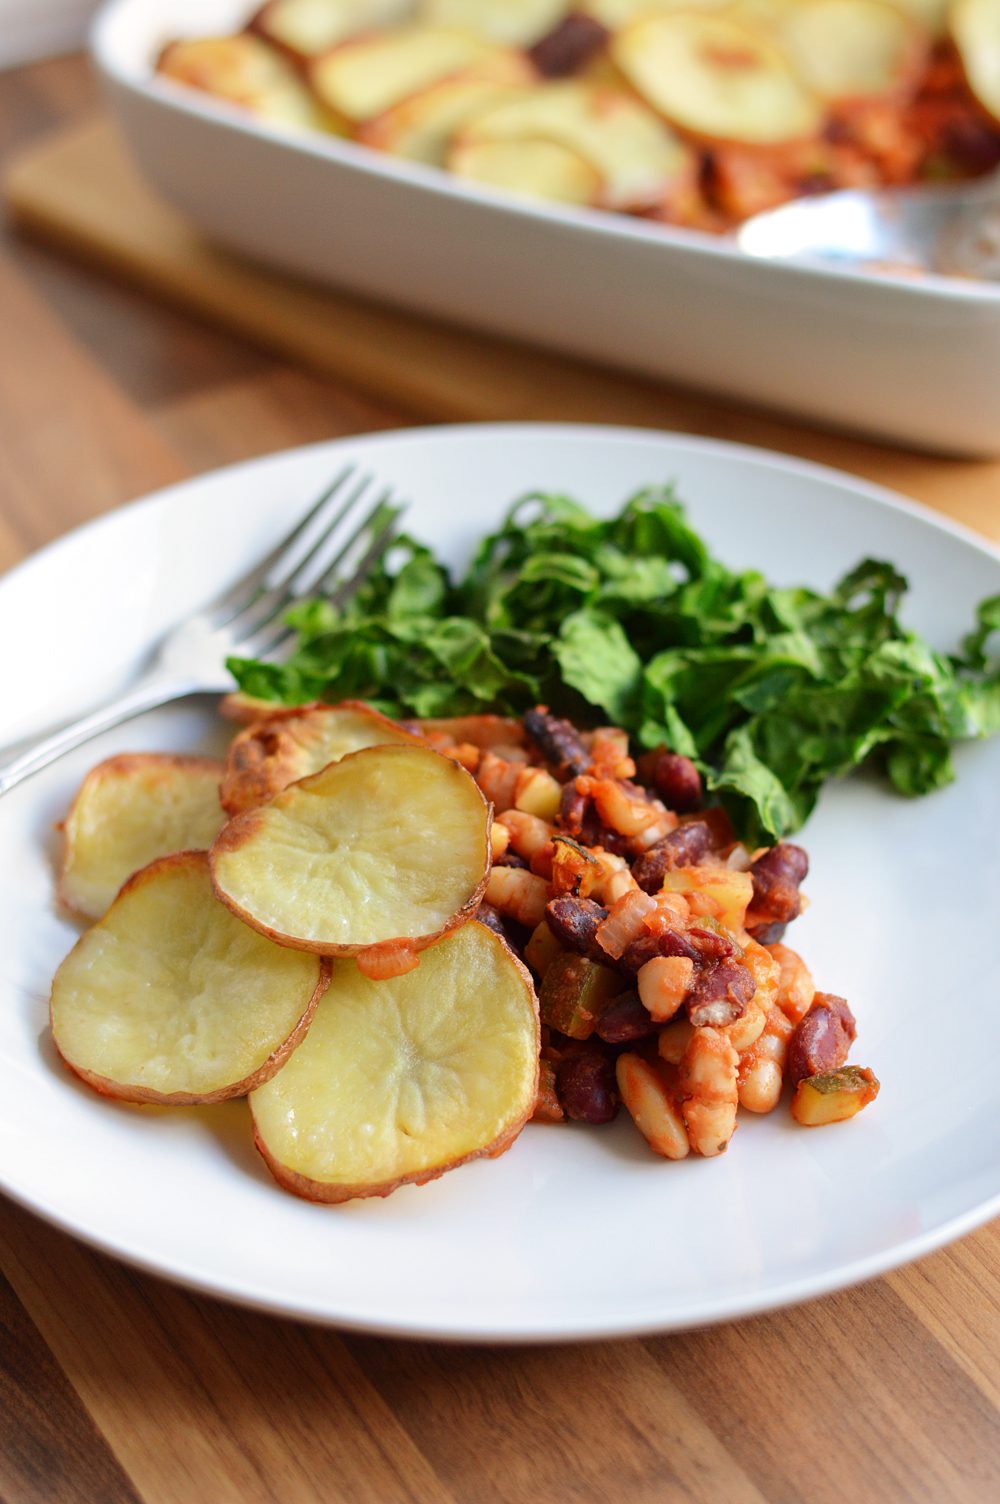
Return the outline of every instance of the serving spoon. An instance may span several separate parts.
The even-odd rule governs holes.
[[[956,185],[874,190],[844,190],[794,201],[746,220],[736,233],[737,244],[749,254],[766,259],[821,259],[864,270],[925,273],[1000,282],[1000,174]]]

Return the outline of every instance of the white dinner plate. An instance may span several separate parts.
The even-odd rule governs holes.
[[[855,778],[827,791],[803,836],[812,856],[809,910],[792,931],[821,988],[847,995],[860,1023],[853,1057],[883,1081],[880,1099],[857,1120],[817,1131],[797,1128],[784,1106],[766,1119],[744,1118],[724,1159],[669,1163],[653,1156],[626,1119],[608,1128],[529,1126],[510,1154],[469,1165],[425,1187],[338,1208],[312,1206],[278,1190],[254,1151],[244,1102],[201,1110],[142,1110],[102,1101],[59,1066],[46,1031],[49,977],[76,935],[52,901],[53,829],[87,766],[114,751],[219,747],[225,734],[209,705],[191,704],[150,714],[73,755],[0,800],[0,1182],[12,1197],[77,1236],[140,1267],[257,1308],[371,1331],[470,1340],[570,1339],[677,1328],[754,1313],[846,1286],[928,1252],[1000,1211],[1000,1016],[995,935],[1000,893],[1000,742],[961,748],[955,785],[920,802],[903,801],[872,780]],[[161,492],[63,538],[0,581],[0,638],[5,646],[0,741],[26,735],[115,687],[158,633],[245,568],[347,459],[360,461],[413,498],[410,526],[458,564],[519,493],[540,487],[564,490],[605,514],[643,484],[675,479],[697,525],[727,563],[762,567],[775,581],[824,587],[865,552],[897,561],[914,585],[906,616],[944,649],[955,645],[979,596],[1000,591],[1000,557],[970,535],[852,477],[747,448],[631,430],[523,425],[428,429],[318,445],[239,466]]]

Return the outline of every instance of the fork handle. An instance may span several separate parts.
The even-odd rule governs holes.
[[[197,692],[205,687],[197,683],[154,678],[143,680],[121,696],[59,730],[14,759],[0,765],[0,796],[70,751],[98,735],[148,710]]]

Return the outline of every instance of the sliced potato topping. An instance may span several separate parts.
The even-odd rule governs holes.
[[[651,208],[663,200],[670,184],[681,174],[695,175],[695,155],[657,115],[625,92],[574,79],[541,85],[478,114],[467,123],[463,138],[468,142],[540,139],[558,143],[588,161],[601,177],[600,201],[606,206],[621,209]]]
[[[614,31],[639,18],[681,10],[686,11],[709,11],[729,8],[733,0],[584,0],[578,8],[602,23],[610,31]]]
[[[60,900],[69,908],[88,919],[100,919],[127,878],[158,857],[186,849],[207,849],[217,836],[225,818],[219,804],[219,784],[224,765],[210,758],[165,754],[125,754],[104,761],[88,773],[63,824],[64,846],[59,885]]]
[[[288,61],[263,41],[248,33],[227,37],[205,37],[171,43],[163,50],[158,65],[159,73],[176,81],[248,109],[261,118],[288,126],[330,130],[332,123],[303,85]]]
[[[306,709],[301,714],[266,720],[238,734],[230,748],[220,789],[221,805],[232,815],[257,807],[293,782],[318,771],[347,754],[370,746],[395,744],[418,745],[417,738],[385,716],[356,701],[335,706],[317,706]]]
[[[431,23],[465,28],[479,36],[506,46],[529,48],[550,32],[572,8],[571,0],[421,0],[420,15]]]
[[[759,33],[723,15],[680,12],[641,18],[618,33],[612,40],[612,54],[617,65],[647,103],[674,124],[703,139],[770,145],[814,135],[822,124],[823,112],[819,99],[800,81],[783,51]]]
[[[330,994],[321,1004],[306,1040],[273,1079],[252,1094],[250,1101],[258,1147],[279,1183],[307,1199],[330,1202],[387,1194],[404,1182],[425,1182],[471,1159],[501,1152],[513,1142],[534,1108],[538,1073],[539,1031],[536,1003],[528,974],[497,935],[474,920],[422,955],[418,969],[388,982],[365,978],[352,960],[335,960]]]
[[[956,47],[970,88],[983,108],[1000,123],[1000,13],[995,0],[953,0],[949,14],[951,34]]]
[[[269,0],[252,18],[250,26],[257,33],[303,59],[319,55],[346,38],[371,28],[382,26],[403,19],[410,8],[410,0]]]
[[[509,59],[510,81],[469,76],[448,79],[407,99],[361,126],[357,133],[358,139],[367,145],[398,156],[436,166],[444,166],[452,138],[468,119],[484,109],[514,99],[532,75],[523,57],[512,52],[504,56]]]
[[[311,64],[310,75],[315,91],[324,104],[339,117],[356,124],[372,119],[410,96],[446,78],[486,64],[499,51],[491,44],[459,28],[412,25],[347,41]]]
[[[780,36],[788,48],[801,78],[819,95],[830,101],[846,101],[902,93],[913,87],[926,58],[926,34],[895,6],[882,0],[802,0],[797,6],[789,7],[781,19]]]
[[[601,176],[591,163],[572,149],[554,141],[544,140],[489,141],[469,140],[460,137],[449,153],[447,165],[457,175],[484,185],[529,197],[581,205],[596,205],[602,188]]]
[[[458,924],[478,905],[489,868],[489,806],[472,778],[458,763],[426,747],[378,746],[355,752],[279,793],[269,804],[236,817],[223,829],[210,854],[218,896],[242,919],[281,943],[330,954],[353,952],[405,938],[418,950]]]
[[[81,938],[55,974],[51,1002],[51,1023],[55,1045],[70,1068],[102,1094],[130,1101],[181,1105],[217,1101],[243,1094],[272,1075],[302,1037],[329,978],[328,966],[319,957],[281,948],[239,922],[213,895],[206,854],[186,851],[155,862],[131,878],[104,918]]]

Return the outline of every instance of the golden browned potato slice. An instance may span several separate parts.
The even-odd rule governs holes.
[[[790,53],[800,77],[823,99],[839,102],[905,93],[913,88],[923,68],[929,39],[927,33],[899,9],[883,0],[804,0],[785,11],[780,24],[780,37]]]
[[[57,1050],[72,1070],[101,1094],[133,1102],[185,1105],[218,1101],[241,1095],[270,1078],[302,1038],[329,979],[328,963],[317,957],[281,948],[240,923],[213,895],[206,853],[186,852],[164,857],[136,874],[126,885],[104,918],[81,938],[55,974],[51,1000],[51,1025]]]
[[[357,125],[380,115],[405,99],[448,77],[489,65],[499,51],[491,44],[459,28],[422,25],[411,25],[350,40],[310,64],[310,81],[320,101],[340,118]]]
[[[508,83],[470,75],[447,79],[407,99],[358,128],[357,139],[374,148],[405,158],[443,167],[453,137],[469,118],[483,109],[510,100],[533,78],[530,66],[522,56],[512,52],[505,55],[509,60],[510,78]]]
[[[447,165],[457,175],[486,186],[528,197],[580,205],[596,205],[600,198],[602,179],[595,167],[577,152],[555,141],[523,139],[508,141],[467,140],[459,135],[448,156]]]
[[[358,1197],[384,1196],[406,1182],[424,1183],[474,1158],[501,1153],[510,1146],[533,1111],[538,1077],[539,1033],[537,1006],[528,973],[497,935],[474,920],[423,954],[418,969],[390,981],[369,981],[351,960],[334,961],[331,991],[321,1004],[307,1038],[282,1069],[250,1098],[257,1146],[278,1182],[296,1194],[315,1201],[338,1202]]]
[[[251,725],[259,721],[276,717],[301,714],[305,710],[314,708],[315,702],[298,706],[287,706],[277,701],[269,701],[251,696],[241,691],[235,691],[223,696],[219,704],[219,712],[224,718],[242,725]]]
[[[995,120],[1000,121],[1000,13],[994,0],[953,0],[949,14],[951,35],[957,49],[971,91],[980,104]]]
[[[344,39],[369,29],[384,26],[404,19],[411,7],[410,0],[269,0],[251,19],[248,28],[301,61],[316,56],[329,50]]]
[[[678,11],[709,11],[729,8],[733,0],[584,0],[576,8],[598,20],[610,31],[616,30],[641,17]]]
[[[952,0],[893,0],[897,7],[926,29],[932,37],[938,38],[944,35],[947,29],[949,7]]]
[[[222,831],[210,853],[217,894],[240,918],[281,943],[327,954],[351,953],[405,942],[417,952],[468,917],[479,903],[488,877],[490,808],[471,776],[452,759],[420,745],[372,747],[349,755],[278,794],[269,804],[236,817]]]
[[[208,849],[226,819],[219,805],[219,785],[224,766],[214,759],[166,754],[126,754],[110,758],[89,771],[63,823],[64,844],[59,883],[59,899],[68,908],[88,919],[100,919],[128,877],[158,857],[186,849]]]
[[[430,737],[441,736],[456,744],[467,743],[485,750],[501,747],[523,747],[527,739],[521,722],[511,718],[490,714],[443,718],[427,718],[409,723],[422,734]]]
[[[286,59],[260,39],[248,33],[225,37],[206,37],[171,43],[162,52],[157,67],[161,75],[251,111],[254,115],[273,123],[293,127],[332,130],[334,123],[312,97]]]
[[[823,123],[823,106],[797,75],[782,50],[762,33],[719,14],[679,12],[639,19],[619,32],[611,42],[612,57],[628,80],[649,105],[675,125],[705,140],[764,145],[811,137]]]
[[[479,36],[502,45],[529,49],[556,26],[572,8],[571,0],[420,0],[420,16],[431,23],[465,28]]]
[[[371,746],[396,744],[419,745],[419,739],[385,716],[359,702],[345,702],[338,706],[315,706],[299,714],[267,719],[238,734],[230,747],[219,794],[224,809],[232,816],[264,803],[289,784],[318,771],[347,754]]]
[[[498,104],[469,120],[462,135],[465,142],[534,140],[551,140],[586,159],[601,177],[600,202],[607,207],[622,210],[643,210],[663,201],[671,184],[681,177],[694,178],[697,163],[694,153],[655,113],[627,93],[576,79],[540,85],[505,103]]]

